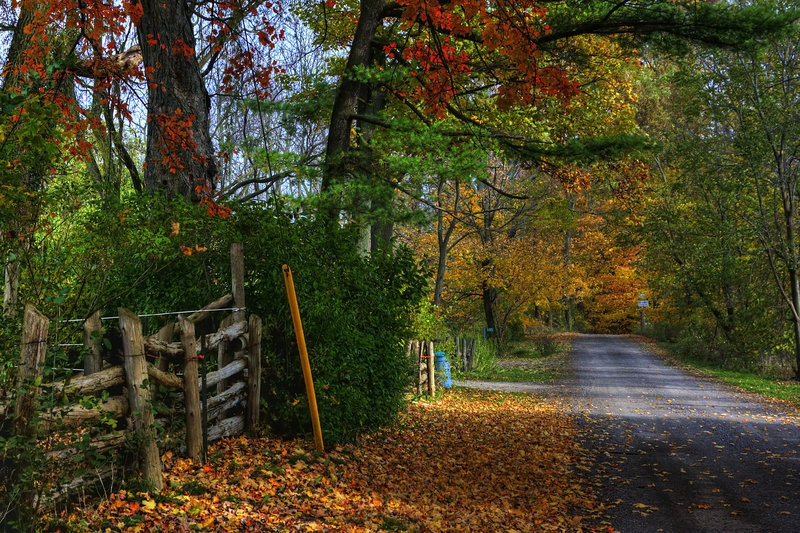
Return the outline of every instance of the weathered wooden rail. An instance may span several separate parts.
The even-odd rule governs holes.
[[[13,416],[14,431],[32,438],[44,431],[68,434],[94,427],[94,434],[109,426],[101,421],[114,420],[119,428],[90,438],[88,445],[95,452],[109,451],[135,441],[138,471],[145,482],[156,489],[162,489],[161,445],[155,427],[166,423],[154,417],[154,404],[166,393],[171,399],[167,411],[183,420],[185,426],[184,451],[197,465],[204,463],[207,444],[219,439],[240,434],[259,425],[261,358],[261,319],[256,315],[245,316],[241,246],[233,245],[231,252],[233,291],[198,311],[166,325],[154,335],[144,338],[140,317],[125,308],[118,309],[123,354],[122,364],[104,367],[103,350],[100,341],[101,324],[98,312],[89,317],[82,326],[86,356],[83,374],[64,381],[42,384],[49,320],[29,304],[25,309],[20,367],[16,387],[18,393],[12,414],[0,403],[0,417]],[[232,304],[234,309],[213,333],[196,336],[196,326],[217,310],[229,309]],[[84,485],[83,480],[76,479],[57,488],[46,498],[57,499]],[[74,447],[47,452],[53,462],[78,456],[78,449]],[[56,406],[43,413],[38,401],[44,391],[59,399]],[[205,358],[216,358],[219,364],[213,371],[205,372]],[[113,472],[105,468],[91,476],[96,480]],[[34,413],[38,413],[38,425],[34,423]]]

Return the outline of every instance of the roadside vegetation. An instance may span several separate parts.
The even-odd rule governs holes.
[[[776,400],[794,408],[800,409],[800,382],[773,374],[762,374],[755,372],[726,368],[712,358],[700,358],[685,351],[679,343],[657,342],[652,339],[632,334],[631,338],[643,344],[654,353],[668,360],[672,361],[693,372],[714,378],[743,390],[758,394],[767,399]]]
[[[551,335],[543,335],[535,337],[524,337],[508,342],[500,354],[496,344],[491,339],[477,342],[474,366],[470,372],[457,368],[453,373],[453,379],[507,382],[546,382],[558,379],[562,374],[564,360],[569,351],[569,342],[561,336]]]

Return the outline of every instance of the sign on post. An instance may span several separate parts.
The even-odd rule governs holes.
[[[638,306],[644,308],[649,307],[649,300],[643,299],[645,300],[639,300],[638,302]]]

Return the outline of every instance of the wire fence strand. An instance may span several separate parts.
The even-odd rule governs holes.
[[[203,312],[232,312],[243,311],[247,309],[246,307],[231,307],[233,308],[210,309],[202,309],[183,311],[142,314],[136,315],[141,318],[146,317],[173,316],[198,313]],[[84,322],[88,319],[84,318],[85,319],[70,319],[60,320],[61,323],[75,323]],[[119,316],[107,316],[105,317],[100,317],[100,321],[107,320],[114,320],[119,319]]]

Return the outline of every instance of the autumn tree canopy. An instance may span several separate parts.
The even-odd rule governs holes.
[[[487,327],[562,315],[565,327],[626,328],[630,318],[609,287],[632,292],[644,282],[635,270],[646,250],[629,229],[643,221],[638,213],[656,145],[641,96],[654,87],[645,67],[651,56],[668,63],[701,50],[744,50],[757,56],[765,38],[783,33],[797,14],[780,3],[760,2],[744,5],[716,2],[593,0],[585,2],[385,0],[299,2],[235,1],[174,4],[139,0],[94,1],[10,0],[2,20],[6,39],[3,79],[3,199],[6,308],[13,309],[21,286],[19,258],[37,251],[42,194],[69,191],[69,203],[80,205],[72,191],[91,184],[108,213],[124,199],[143,194],[185,199],[203,205],[209,217],[230,217],[233,198],[291,207],[293,217],[322,216],[337,231],[342,227],[359,232],[358,249],[376,255],[396,237],[419,231],[435,236],[414,244],[422,251],[431,243],[432,297],[439,307],[473,298]],[[793,264],[775,257],[775,277],[792,278]],[[201,250],[205,242],[181,243],[181,250]],[[797,283],[781,284],[788,297]]]

